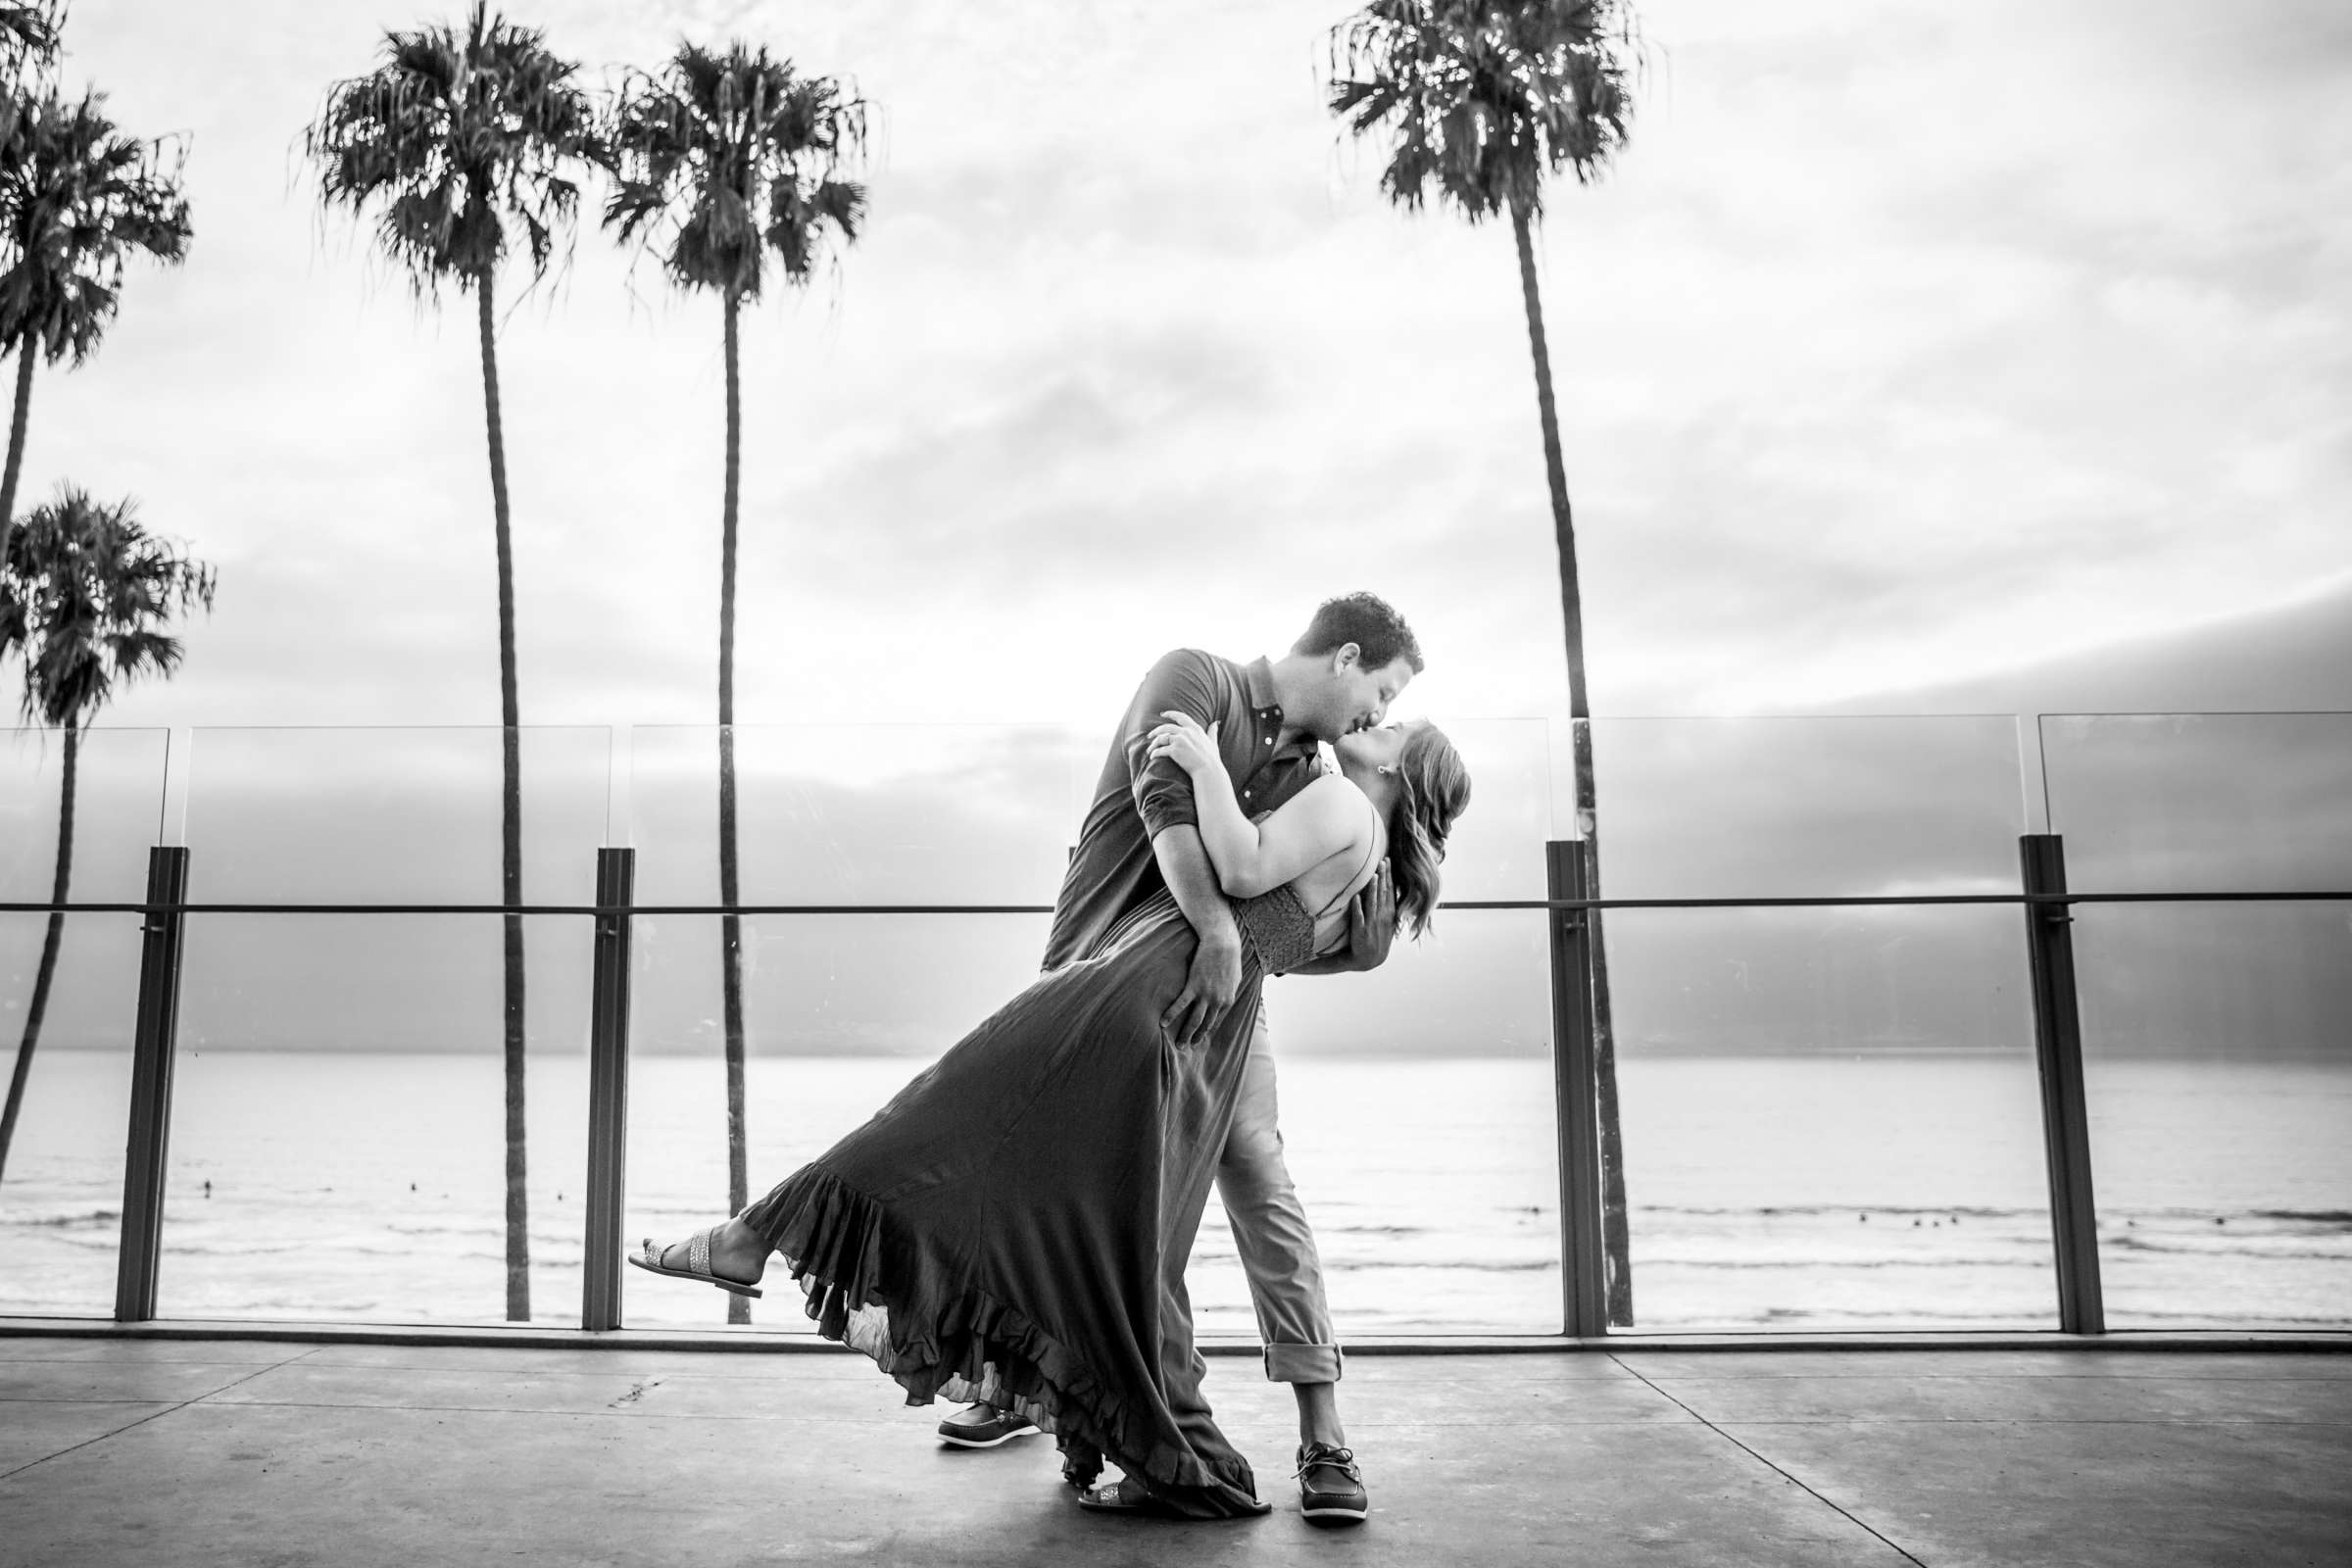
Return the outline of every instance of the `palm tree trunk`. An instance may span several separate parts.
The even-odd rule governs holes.
[[[1532,242],[1532,215],[1524,202],[1512,203],[1513,227],[1537,384],[1544,458],[1555,530],[1570,694],[1574,788],[1579,833],[1587,844],[1591,897],[1601,897],[1595,780],[1591,734],[1580,588],[1572,514],[1565,480],[1557,416]],[[1612,1009],[1600,909],[1592,909],[1590,922],[1594,1015],[1595,1107],[1599,1133],[1608,1323],[1628,1327],[1634,1322],[1623,1148],[1615,1069]]]
[[[739,298],[731,289],[724,296],[725,449],[723,487],[718,695],[719,752],[719,864],[721,905],[731,907],[740,901],[733,724],[734,639],[740,467]],[[731,912],[722,915],[721,956],[730,1215],[741,1211],[748,1203],[748,1159],[745,1095],[745,1048],[740,917]],[[751,1322],[748,1298],[728,1294],[728,1322]]]
[[[62,940],[64,912],[53,910],[49,913],[41,956],[7,1096],[5,1110],[0,1112],[0,1174],[5,1167],[50,994]],[[78,725],[71,722],[65,728],[57,852],[51,903],[64,904],[70,888],[76,782]]]
[[[475,277],[479,334],[495,520],[502,721],[502,903],[513,908],[522,903],[518,714],[512,540],[495,348],[492,276],[486,272]],[[507,1317],[514,1321],[530,1320],[525,1093],[525,989],[522,918],[517,914],[503,915],[505,1112],[506,1134]]]
[[[10,435],[4,473],[0,471],[0,563],[7,561],[8,547],[14,525],[14,510],[20,479],[28,421],[29,400],[38,346],[37,340],[29,334],[17,343],[18,363]]]

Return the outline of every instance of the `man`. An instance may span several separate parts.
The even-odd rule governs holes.
[[[1424,662],[1411,630],[1394,609],[1368,593],[1328,600],[1287,656],[1244,665],[1191,649],[1164,655],[1147,675],[1120,722],[1057,899],[1043,967],[1050,971],[1094,956],[1125,914],[1166,886],[1200,938],[1188,980],[1162,1023],[1179,1045],[1197,1044],[1236,996],[1242,969],[1241,937],[1200,838],[1189,777],[1170,761],[1147,757],[1148,736],[1169,710],[1184,710],[1214,735],[1246,814],[1274,810],[1322,771],[1317,745],[1377,724]],[[1262,1006],[1217,1181],[1260,1323],[1266,1376],[1293,1385],[1299,1414],[1301,1515],[1318,1524],[1357,1524],[1368,1514],[1368,1495],[1340,1423],[1335,1389],[1342,1372],[1313,1237],[1283,1158],[1269,1033]],[[1396,924],[1394,893],[1386,863],[1350,910],[1349,950],[1296,972],[1329,973],[1370,969],[1385,960]],[[992,1447],[1038,1430],[1022,1416],[978,1403],[940,1423],[940,1437],[957,1447]]]

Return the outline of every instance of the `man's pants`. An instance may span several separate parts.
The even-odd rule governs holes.
[[[1287,1169],[1277,1119],[1276,1076],[1265,1005],[1260,1002],[1233,1122],[1218,1169],[1217,1184],[1259,1320],[1266,1376],[1274,1382],[1332,1383],[1342,1376],[1342,1353],[1336,1344],[1315,1241]]]

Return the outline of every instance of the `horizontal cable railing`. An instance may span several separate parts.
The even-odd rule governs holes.
[[[278,903],[0,902],[0,912],[229,914],[293,913],[341,914],[486,914],[539,916],[677,915],[958,915],[1052,914],[1055,906],[1043,904],[742,904],[511,905],[472,903]],[[2194,890],[2179,892],[1971,894],[1967,895],[1879,895],[1642,899],[1533,899],[1443,901],[1438,910],[1604,910],[1608,909],[1984,906],[2061,906],[2096,904],[2352,902],[2352,890],[2286,891]]]
[[[2080,1332],[2104,1328],[2082,1075],[2082,1032],[2068,933],[2107,945],[2091,955],[2084,991],[2102,1046],[2131,1033],[2099,987],[2117,974],[2113,944],[2162,919],[2105,926],[2073,906],[2206,907],[2178,918],[2193,948],[2203,928],[2303,919],[2282,906],[2316,905],[2310,923],[2341,931],[2333,906],[2352,903],[2344,887],[2293,889],[2295,881],[2343,878],[2346,843],[2328,802],[2343,800],[2352,772],[2352,714],[2207,715],[2029,715],[1843,717],[1833,720],[1601,720],[1600,747],[1612,766],[1613,835],[1614,886],[1659,888],[1831,886],[2006,889],[2015,891],[1899,892],[1707,897],[1577,897],[1597,884],[1586,840],[1554,840],[1545,847],[1549,897],[1450,899],[1439,911],[1518,913],[1517,933],[1540,911],[1549,941],[1551,1068],[1556,1094],[1559,1192],[1541,1196],[1559,1204],[1560,1321],[1575,1336],[1598,1335],[1608,1328],[1602,1274],[1624,1262],[1623,1251],[1604,1255],[1594,1098],[1596,1055],[1615,1048],[1623,1064],[1641,1060],[1640,994],[1629,1006],[1626,976],[1642,979],[1639,961],[1618,968],[1615,1001],[1592,993],[1613,967],[1599,940],[1608,911],[1634,911],[1607,929],[1636,959],[1654,933],[1728,929],[1726,921],[1661,919],[1645,926],[1638,911],[1819,910],[1821,927],[1875,934],[1901,922],[1866,917],[1861,911],[2012,906],[2023,915],[1984,918],[2003,938],[1970,974],[1998,993],[1984,1007],[2016,1008],[1980,1038],[2031,1047],[2041,1089],[2040,1155],[2047,1159],[2050,1240],[2056,1250],[2057,1327]],[[386,916],[404,940],[419,927],[410,916],[595,922],[590,1062],[588,1218],[581,1322],[612,1328],[620,1322],[616,1244],[626,1138],[632,922],[643,950],[678,935],[650,921],[770,917],[785,949],[824,938],[843,948],[881,941],[880,928],[858,917],[1046,917],[1047,902],[852,902],[838,896],[852,888],[986,894],[1043,889],[1028,873],[1058,861],[1067,820],[1048,808],[1064,792],[1076,806],[1094,775],[1092,739],[1066,759],[1021,751],[1003,754],[1024,810],[1006,820],[947,814],[933,836],[868,858],[867,815],[833,812],[825,761],[804,768],[809,757],[857,756],[858,787],[865,787],[877,740],[889,767],[906,766],[929,743],[897,736],[889,726],[858,726],[854,748],[830,731],[770,732],[765,763],[735,762],[767,779],[781,803],[758,841],[772,846],[790,838],[800,858],[746,869],[745,882],[767,891],[805,889],[825,901],[638,903],[629,896],[635,861],[661,867],[662,893],[693,895],[709,891],[710,743],[718,733],[705,726],[522,731],[544,760],[525,763],[537,791],[524,807],[532,820],[562,822],[547,841],[569,868],[605,837],[637,841],[641,849],[599,851],[594,902],[186,899],[185,849],[156,852],[181,860],[177,885],[149,880],[146,900],[0,900],[1,916],[139,916],[139,950],[112,979],[125,1002],[138,969],[130,1159],[124,1168],[123,1241],[117,1316],[127,1321],[154,1315],[156,1266],[180,971],[191,964],[207,983],[227,943],[214,917],[252,917],[255,944],[274,949],[314,939],[279,916],[318,916],[321,934],[343,935],[336,917]],[[487,803],[501,761],[496,725],[460,732],[388,731],[355,745],[331,732],[306,738],[287,730],[211,730],[121,736],[110,775],[82,755],[81,844],[113,851],[117,863],[78,867],[79,887],[126,893],[141,885],[124,853],[164,839],[196,844],[196,858],[216,867],[260,865],[265,876],[211,884],[229,893],[378,891],[388,886],[375,867],[397,865],[389,885],[434,891],[495,887],[467,846],[494,843],[489,811],[463,818],[472,838],[452,831],[454,798]],[[1533,887],[1533,852],[1561,823],[1561,788],[1548,772],[1565,744],[1541,730],[1502,725],[1487,738],[1487,754],[1504,764],[1480,771],[1502,788],[1483,795],[1472,824],[1484,837],[1455,841],[1455,885],[1476,891]],[[27,852],[48,834],[49,818],[31,809],[32,794],[0,788],[0,867],[11,893],[46,891],[49,871]],[[2059,838],[2067,829],[2089,881],[2144,885],[2145,874],[2198,886],[2163,891],[2069,891]],[[1000,860],[956,860],[944,878],[923,854],[970,834],[1001,835],[1007,852]],[[637,1001],[636,1027],[653,1047],[674,1047],[666,995],[649,988]],[[2335,972],[2340,949],[2314,937],[2310,947],[2285,944],[2292,979]],[[1761,1014],[1716,997],[1724,1020],[1707,1015],[1708,1039],[1736,1039]],[[280,820],[282,797],[244,787],[258,778],[307,781],[293,824]],[[1833,993],[1851,980],[1836,954],[1815,960],[1816,988]],[[2250,742],[2275,734],[2297,743],[2288,769]],[[1741,789],[1754,778],[1785,778],[1790,786],[1745,805]],[[1866,1043],[1831,1022],[1806,1040],[1823,1045]],[[532,887],[575,896],[589,885],[534,873]],[[2328,1193],[2296,1203],[2325,1218],[2343,1206]],[[209,938],[183,958],[178,942],[189,918]],[[111,776],[118,796],[90,809],[92,780]],[[670,986],[669,956],[656,952],[642,971]],[[564,941],[580,928],[559,924],[529,929]],[[1512,962],[1530,971],[1545,959],[1515,948]],[[2103,1171],[2126,1164],[2102,1135]],[[2013,1129],[2031,1161],[2035,1140],[2022,1121]],[[1530,1015],[1513,1023],[1528,1028],[1539,1050],[1545,1030]],[[310,1038],[342,1045],[325,1019]],[[1891,959],[1882,970],[1891,999],[1899,975]],[[933,812],[948,796],[922,795],[913,804]],[[2239,951],[2217,943],[2211,955],[2221,964]],[[1543,1006],[1533,987],[1510,1004]],[[2021,997],[2031,1000],[2031,1037],[2026,1032]],[[2035,1290],[2045,1289],[2051,1273],[2043,1260]],[[1612,1246],[1626,1245],[1622,1210]],[[705,867],[693,880],[681,880],[681,866]],[[2022,831],[2023,863],[2008,858]],[[362,822],[370,831],[342,837],[349,824]],[[356,844],[366,853],[346,860],[339,852]],[[2043,1195],[2036,1190],[2023,1201],[2038,1210]],[[798,921],[843,921],[829,930]],[[566,988],[566,1020],[578,1010]],[[108,732],[84,734],[85,749]],[[739,729],[738,743],[762,735]],[[2023,925],[2026,953],[2014,944]]]
[[[2105,1331],[2069,913],[2078,905],[2268,905],[2352,902],[2352,890],[2208,889],[2107,892],[2066,890],[2060,841],[2055,835],[2028,834],[2020,840],[2024,888],[2011,892],[1647,898],[1590,898],[1592,851],[1587,841],[1553,841],[1545,847],[1551,897],[1446,901],[1445,910],[1545,911],[1549,932],[1564,1331],[1569,1339],[1598,1338],[1610,1329],[1604,1277],[1625,1260],[1605,1251],[1596,1112],[1597,1062],[1607,1041],[1592,984],[1599,965],[1597,916],[1608,910],[2016,906],[2026,913],[2035,1057],[2039,1075],[2061,1330],[2078,1334]],[[630,899],[635,851],[601,849],[596,903],[194,901],[185,898],[186,849],[153,850],[148,899],[136,901],[4,901],[0,914],[139,914],[145,931],[116,1316],[126,1323],[154,1318],[184,919],[222,915],[487,915],[596,920],[587,1221],[582,1287],[582,1327],[596,1331],[620,1327],[619,1230],[626,1134],[631,920],[638,916],[1035,916],[1053,913],[1053,905],[1032,903],[636,903]]]

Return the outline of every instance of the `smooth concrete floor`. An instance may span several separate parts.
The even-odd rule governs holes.
[[[1212,1360],[1209,1393],[1277,1510],[1254,1521],[1187,1525],[1082,1514],[1061,1485],[1049,1439],[983,1452],[950,1451],[868,1362],[841,1354],[429,1348],[0,1336],[0,1564],[255,1568],[534,1564],[724,1565],[832,1560],[912,1565],[1188,1564],[2130,1565],[2352,1565],[2352,1354],[2051,1350],[1610,1351],[1355,1358],[1342,1387],[1344,1409],[1375,1501],[1368,1525],[1332,1533],[1304,1525],[1286,1475],[1296,1435],[1290,1397],[1242,1357]]]

